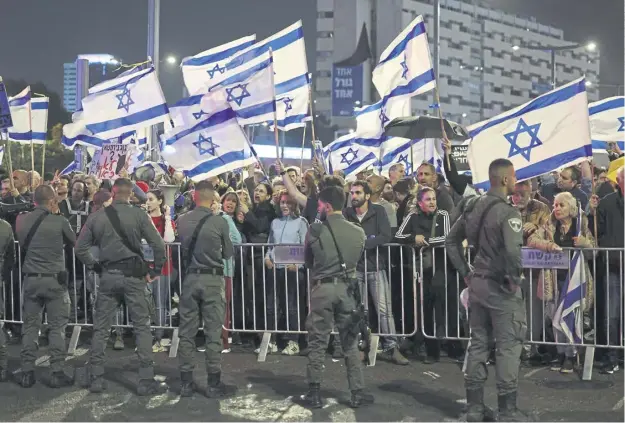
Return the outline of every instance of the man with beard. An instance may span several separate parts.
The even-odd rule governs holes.
[[[382,338],[383,350],[383,357],[388,360],[399,365],[405,365],[409,364],[408,360],[400,353],[392,309],[390,284],[386,272],[386,262],[387,252],[385,248],[378,249],[391,241],[392,236],[390,223],[385,210],[381,205],[371,203],[371,189],[365,181],[357,181],[352,184],[350,191],[351,195],[351,207],[344,209],[344,214],[347,221],[360,225],[363,229],[367,238],[365,242],[365,254],[358,263],[356,274],[365,299],[365,278],[378,316],[380,332],[387,335]]]
[[[371,189],[371,196],[370,200],[372,204],[377,204],[382,206],[386,212],[388,218],[391,226],[391,232],[394,233],[398,225],[396,215],[396,211],[393,205],[385,199],[382,196],[385,184],[385,179],[378,175],[372,175],[367,178],[367,181]]]
[[[439,184],[438,175],[434,166],[431,163],[423,162],[417,170],[417,178],[419,185],[430,187],[436,191],[437,204],[439,209],[445,210],[450,213],[454,207],[454,203],[448,189],[443,184]]]

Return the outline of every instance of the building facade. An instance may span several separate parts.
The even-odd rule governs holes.
[[[89,66],[89,88],[105,80],[112,78],[121,71],[118,60],[111,55],[105,54],[80,54],[77,59],[84,59],[88,60]],[[72,113],[80,108],[80,102],[77,97],[77,63],[64,63],[64,78],[63,101],[63,106],[68,112]]]
[[[555,47],[576,44],[565,40],[562,30],[541,24],[532,18],[522,18],[481,5],[477,0],[440,0],[439,80],[438,84],[442,110],[446,118],[467,125],[486,119],[519,105],[551,89],[551,52],[526,47],[546,46]],[[356,127],[352,119],[332,117],[332,64],[350,55],[354,51],[362,22],[367,24],[372,52],[377,62],[382,51],[416,16],[422,15],[425,21],[432,55],[434,51],[433,35],[433,0],[317,0],[317,30],[315,92],[315,110],[342,128]],[[598,100],[599,50],[589,51],[581,47],[556,53],[556,84],[562,84],[585,75],[590,84],[587,88],[589,101]],[[435,103],[434,92],[430,93],[412,99],[412,115],[434,114],[438,112],[430,107]],[[371,67],[364,68],[363,103],[370,103],[378,100],[370,82]]]
[[[76,80],[77,72],[75,63],[64,63],[63,68],[64,66],[63,99],[63,106],[67,112],[72,112],[76,111],[76,101],[77,97]]]

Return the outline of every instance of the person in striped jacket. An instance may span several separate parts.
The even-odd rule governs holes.
[[[416,204],[403,220],[395,236],[395,242],[413,246],[418,249],[416,271],[423,286],[423,321],[421,326],[424,334],[428,336],[459,338],[460,334],[458,330],[458,288],[453,267],[445,259],[445,250],[443,246],[447,235],[450,229],[450,217],[448,212],[437,207],[436,191],[428,187],[421,187],[417,193],[416,198]],[[426,356],[424,363],[432,363],[440,360],[440,340],[428,338],[425,341]],[[455,340],[447,343],[447,352],[450,357],[459,358],[462,354],[461,344]],[[445,316],[445,301],[447,301],[447,320]],[[436,316],[436,331],[434,327],[434,315]],[[421,337],[417,336],[417,343]]]

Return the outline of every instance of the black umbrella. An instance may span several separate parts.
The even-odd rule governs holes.
[[[392,137],[400,137],[410,139],[418,139],[433,138],[442,139],[443,135],[440,118],[428,116],[419,116],[415,117],[403,117],[394,119],[385,127],[384,135]],[[464,141],[470,138],[467,129],[456,123],[442,118],[443,126],[448,140],[453,141]]]

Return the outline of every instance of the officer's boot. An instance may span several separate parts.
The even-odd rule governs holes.
[[[20,380],[18,381],[19,385],[23,387],[24,388],[29,388],[33,386],[36,382],[35,375],[34,371],[27,371],[22,373]]]
[[[54,388],[58,388],[72,386],[74,383],[74,376],[70,377],[66,375],[63,371],[58,371],[51,374],[49,383],[49,387]]]
[[[364,393],[362,390],[353,390],[351,393],[351,398],[349,404],[351,408],[357,408],[363,405],[368,405],[374,403],[374,399],[373,395]]]
[[[101,393],[106,390],[106,382],[103,377],[104,376],[96,376],[89,374],[89,378],[87,383],[87,387],[90,392],[93,393]]]
[[[148,379],[140,379],[137,389],[137,395],[141,396],[156,395],[162,394],[167,392],[168,388],[166,384],[158,381],[153,378]]]
[[[0,382],[7,382],[9,377],[7,369],[3,367],[0,367]]]
[[[193,372],[181,372],[181,384],[180,393],[181,397],[191,397],[197,388],[193,380]]]
[[[308,404],[310,408],[321,408],[323,404],[321,399],[320,392],[320,383],[309,383],[309,389],[307,393],[304,397],[304,399]]]
[[[498,421],[503,422],[531,422],[535,420],[534,417],[519,410],[516,405],[517,403],[517,391],[498,396],[498,400],[499,412]]]
[[[221,380],[221,371],[216,373],[209,373],[207,377],[207,389],[205,393],[206,397],[211,398],[223,398],[233,396],[237,390],[236,386],[224,384]]]
[[[490,422],[495,421],[495,417],[494,413],[491,409],[484,405],[483,400],[484,393],[483,388],[479,388],[475,389],[466,389],[467,403],[466,422]]]

